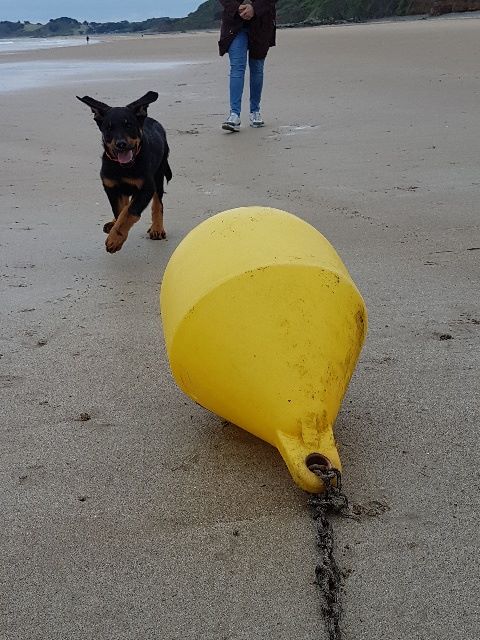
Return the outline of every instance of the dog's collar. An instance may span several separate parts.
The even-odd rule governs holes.
[[[132,164],[141,151],[142,144],[141,143],[137,146],[136,146],[133,154],[133,158],[131,162],[126,164],[128,164],[128,165]],[[108,159],[114,162],[121,164],[116,157],[111,156],[109,153],[107,149],[104,144],[104,152]]]

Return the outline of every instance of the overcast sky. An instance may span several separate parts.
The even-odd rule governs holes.
[[[82,21],[86,20],[100,22],[127,20],[131,21],[142,20],[152,17],[182,17],[193,11],[201,4],[203,0],[0,0],[0,20],[40,22],[45,23],[52,18],[69,17]]]

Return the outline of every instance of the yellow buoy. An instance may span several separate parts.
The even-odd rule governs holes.
[[[174,252],[166,268],[161,290],[161,310],[168,356],[174,377],[181,389],[199,404],[275,446],[281,453],[295,482],[309,492],[323,491],[323,483],[309,468],[310,463],[329,464],[340,471],[341,465],[333,433],[333,425],[358,358],[366,334],[367,320],[365,304],[334,248],[317,230],[297,217],[280,210],[256,206],[230,210],[212,217],[191,231]]]

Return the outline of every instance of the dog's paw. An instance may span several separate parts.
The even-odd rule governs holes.
[[[107,234],[109,234],[116,220],[115,219],[111,221],[106,223],[103,227],[103,232]]]
[[[112,253],[119,251],[122,247],[127,237],[120,234],[114,227],[110,232],[105,242],[107,252]]]
[[[163,227],[159,228],[158,228],[153,225],[148,229],[148,232],[150,239],[155,240],[165,239],[166,237],[166,233]]]

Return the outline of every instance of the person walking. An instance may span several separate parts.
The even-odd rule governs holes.
[[[223,8],[219,45],[219,52],[221,56],[228,52],[230,63],[230,77],[229,81],[230,99],[230,115],[222,124],[222,129],[234,132],[239,131],[241,123],[240,119],[244,81],[248,55],[248,59],[250,75],[250,127],[264,127],[260,104],[262,95],[264,75],[264,64],[269,48],[275,45],[276,27],[276,0],[219,0]]]

